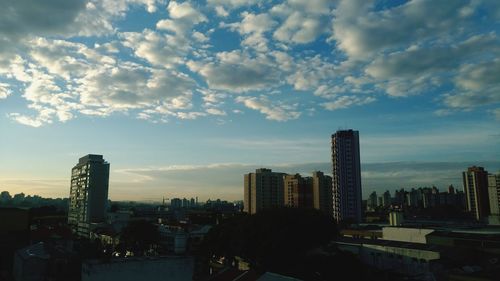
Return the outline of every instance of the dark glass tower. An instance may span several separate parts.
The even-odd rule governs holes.
[[[333,216],[337,222],[346,220],[358,223],[362,218],[362,203],[361,180],[360,159],[359,132],[352,130],[338,130],[332,137],[332,163],[333,167],[332,171],[333,203]]]

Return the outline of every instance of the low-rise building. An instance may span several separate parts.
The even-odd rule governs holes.
[[[419,243],[413,243],[382,240],[341,238],[336,243],[339,249],[351,252],[360,258],[363,263],[370,265],[381,270],[387,270],[400,273],[409,276],[420,276],[424,280],[435,280],[433,272],[433,263],[441,258],[439,247],[435,246],[431,246]]]
[[[434,231],[434,229],[426,228],[422,228],[400,227],[395,227],[389,226],[391,227],[382,227],[382,239],[386,240],[402,242],[417,243],[422,244],[426,244],[426,236]]]
[[[179,281],[192,280],[193,274],[194,258],[185,256],[161,256],[157,257],[125,258],[106,260],[90,260],[83,262],[81,273],[81,281],[107,281],[111,280],[130,281],[144,280],[153,281],[161,281],[165,280],[174,281]]]
[[[57,280],[73,280],[77,278],[79,272],[77,272],[78,267],[78,263],[73,252],[65,247],[64,244],[54,243],[45,243],[42,242],[17,250],[14,256],[13,275],[16,281],[34,281]]]

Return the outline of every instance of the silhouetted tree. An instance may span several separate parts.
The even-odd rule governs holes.
[[[253,215],[245,215],[228,219],[215,227],[208,233],[204,241],[200,255],[207,257],[225,257],[231,260],[234,256],[239,256],[251,262],[254,269],[261,271],[271,271],[304,278],[308,280],[319,273],[315,272],[329,267],[311,266],[316,263],[307,262],[313,257],[318,258],[313,252],[321,247],[326,245],[337,236],[337,228],[332,218],[314,209],[281,208],[265,210]]]
[[[159,232],[157,226],[149,222],[144,220],[139,221],[134,221],[130,222],[128,226],[124,228],[120,237],[120,243],[124,244],[119,247],[119,248],[134,252],[134,255],[142,256],[147,251],[159,243]]]

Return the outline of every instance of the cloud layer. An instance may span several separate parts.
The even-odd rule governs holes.
[[[208,198],[214,194],[213,190],[217,190],[217,194],[225,194],[225,199],[236,200],[241,200],[241,193],[243,189],[243,174],[252,172],[261,166],[249,164],[226,163],[222,164],[196,165],[178,165],[159,167],[120,169],[113,172],[120,174],[120,178],[132,180],[135,185],[139,184],[147,188],[149,194],[157,194],[159,199],[163,195],[171,197],[199,196],[203,198]],[[500,162],[490,162],[477,163],[457,162],[404,162],[370,163],[362,164],[363,199],[367,197],[373,191],[380,193],[388,190],[393,191],[400,188],[410,189],[416,187],[430,186],[434,185],[444,191],[451,183],[458,189],[462,189],[461,172],[471,165],[482,165],[489,171],[493,173],[500,169]],[[300,173],[304,176],[310,176],[312,171],[319,170],[331,175],[331,163],[304,163],[302,164],[278,164],[265,166],[276,171],[290,173]],[[127,184],[124,182],[116,182],[116,187]],[[184,186],[181,190],[177,186]]]
[[[437,116],[482,110],[496,119],[500,108],[500,40],[499,35],[500,5],[490,0],[454,1],[413,0],[391,5],[386,1],[345,0],[338,1],[318,0],[253,1],[245,0],[172,1],[154,0],[52,0],[43,2],[31,1],[9,1],[3,9],[0,19],[0,102],[9,99],[22,99],[26,105],[25,110],[6,113],[8,117],[22,124],[36,127],[55,122],[66,122],[79,116],[107,116],[120,113],[154,122],[167,122],[173,119],[226,118],[234,112],[257,111],[270,121],[292,121],[317,110],[335,111],[358,106],[367,106],[397,98],[426,96],[430,102],[424,105],[436,111]]]

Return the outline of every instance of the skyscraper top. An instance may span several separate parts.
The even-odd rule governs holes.
[[[260,169],[256,169],[256,173],[268,173],[272,172],[272,169],[264,168],[258,168]]]
[[[332,133],[332,137],[336,135],[352,135],[354,133],[358,133],[358,131],[357,130],[349,129],[347,130],[337,130],[333,135]]]
[[[468,168],[468,172],[483,172],[485,171],[483,167],[476,166],[472,166]]]
[[[79,164],[82,164],[91,161],[96,162],[100,162],[104,163],[106,161],[103,159],[103,155],[89,154],[85,156],[84,156],[79,159]]]

